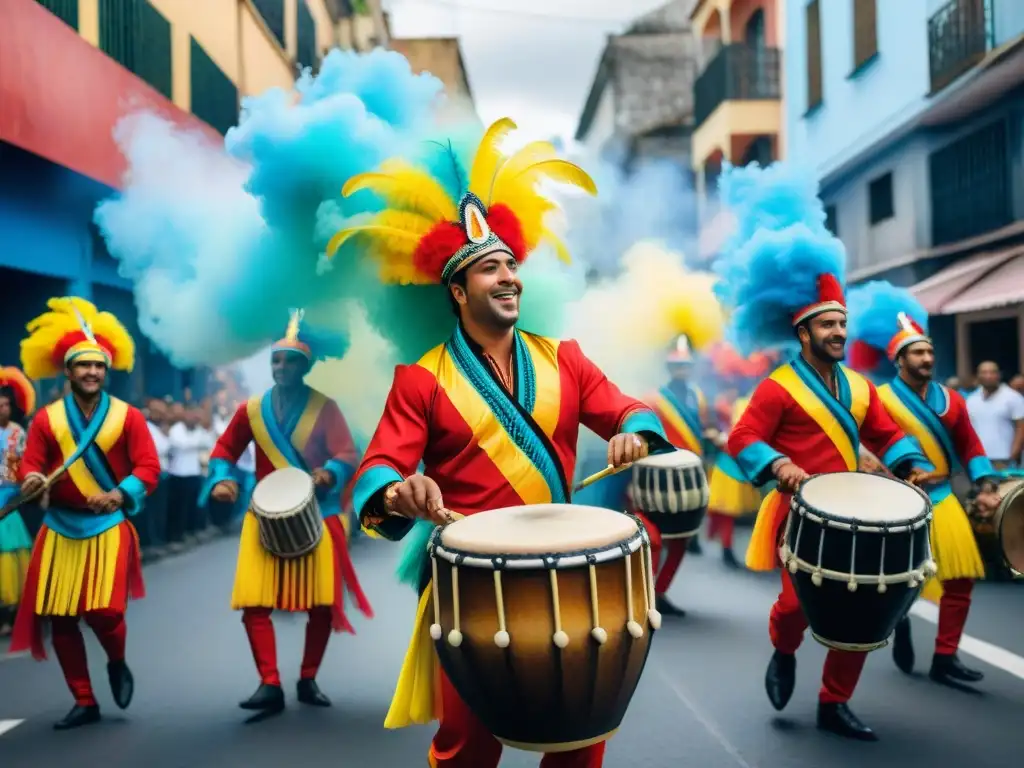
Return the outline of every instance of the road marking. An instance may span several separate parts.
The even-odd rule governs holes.
[[[1024,681],[1024,658],[998,646],[965,634],[961,637],[960,650],[1008,673]],[[910,613],[931,623],[937,624],[939,611],[936,605],[927,601],[919,600],[911,608]]]
[[[660,676],[680,701],[690,712],[694,717],[735,761],[739,768],[756,768],[745,759],[740,752],[721,732],[712,721],[702,714],[680,686],[672,680],[666,672],[662,670]]]
[[[0,663],[7,661],[10,661],[25,657],[29,655],[29,651],[21,651],[16,653],[6,653],[0,656]]]
[[[24,719],[14,719],[10,720],[0,720],[0,736],[12,730],[24,722]]]

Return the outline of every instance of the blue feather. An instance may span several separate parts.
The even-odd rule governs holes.
[[[723,248],[713,267],[720,280],[715,290],[723,305],[732,310],[730,336],[744,353],[793,343],[791,318],[795,311],[816,301],[818,275],[832,273],[843,283],[846,265],[844,245],[825,228],[825,212],[817,194],[817,181],[809,170],[776,162],[767,168],[726,166],[721,179],[720,194],[723,205],[736,216],[736,229]]]
[[[350,344],[350,340],[347,334],[304,325],[300,329],[298,339],[310,348],[314,361],[319,361],[329,359],[341,359],[348,351]]]
[[[873,281],[851,288],[847,298],[849,316],[848,337],[851,342],[859,341],[883,352],[899,329],[898,314],[904,312],[927,333],[928,329],[928,313],[908,289],[895,286],[887,281]]]

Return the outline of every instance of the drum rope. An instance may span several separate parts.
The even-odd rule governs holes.
[[[563,632],[561,621],[557,572],[552,561],[551,566],[549,570],[552,595],[553,615],[555,630],[552,639],[557,648],[563,649],[568,646],[569,639],[567,633]]]
[[[823,568],[797,556],[787,545],[783,545],[780,552],[785,562],[789,563],[789,572],[794,573],[800,571],[811,573],[813,581],[814,575],[819,574],[823,579],[833,581],[849,581],[851,573]],[[907,583],[910,588],[916,587],[919,581],[930,573],[930,565],[926,561],[920,570],[916,569],[904,573],[887,575],[863,574],[853,574],[853,578],[860,584],[876,584],[883,582],[889,585]]]
[[[823,579],[822,575],[823,569],[823,553],[824,543],[828,527],[827,521],[820,531],[816,570],[812,577],[812,581],[815,586],[821,586]]]
[[[434,617],[434,623],[430,630],[430,635],[434,641],[440,640],[442,636],[441,619],[441,611],[439,597],[438,574],[438,569],[436,556],[431,552],[432,580],[432,593]]]
[[[648,618],[652,628],[656,630],[660,628],[661,624],[661,614],[656,608],[656,600],[654,578],[653,549],[651,548],[649,538],[646,541],[647,546],[643,556],[645,557],[647,564],[647,570],[646,575],[648,587]]]
[[[600,626],[599,609],[599,597],[596,570],[595,564],[592,561],[589,565],[589,573],[590,595],[592,607],[592,618],[593,628],[591,632],[592,636],[599,645],[605,644],[607,637],[607,632]]]
[[[627,629],[632,637],[636,639],[642,637],[643,631],[642,627],[635,620],[633,595],[632,580],[632,553],[627,551],[625,559],[626,579],[627,615],[628,616]]]
[[[507,648],[510,643],[510,637],[506,627],[506,621],[501,574],[501,570],[494,570],[495,597],[499,629],[494,638],[495,644],[500,648]]]
[[[460,606],[459,577],[459,568],[457,564],[452,564],[452,585],[453,601],[454,629],[449,633],[448,638],[449,644],[455,647],[460,647],[463,638],[461,631]]]
[[[885,570],[886,540],[888,536],[888,532],[884,530],[880,550],[880,562],[879,581],[877,590],[880,594],[884,594],[887,590],[887,586],[884,580]]]
[[[914,556],[914,538],[912,534],[910,537],[909,556],[908,569],[913,570]],[[912,578],[908,583],[909,588],[914,588],[918,585],[917,580]]]
[[[856,571],[856,556],[857,534],[856,526],[852,530],[851,543],[850,577],[847,584],[849,592],[856,592],[858,585],[855,577]],[[884,538],[882,541],[884,547]]]

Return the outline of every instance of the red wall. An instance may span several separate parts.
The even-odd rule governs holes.
[[[0,0],[0,140],[20,147],[112,187],[120,187],[126,163],[112,135],[119,118],[140,108],[155,111],[178,124],[205,131],[215,143],[223,140],[209,125],[175,107],[170,101],[87,42],[72,29],[33,0]]]

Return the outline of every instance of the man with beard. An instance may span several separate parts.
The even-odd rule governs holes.
[[[850,294],[852,337],[850,365],[866,373],[874,373],[884,366],[895,365],[899,374],[877,391],[890,416],[908,434],[918,441],[935,470],[938,482],[927,489],[934,508],[929,539],[938,570],[935,580],[940,588],[938,629],[929,677],[948,686],[981,681],[984,674],[963,664],[956,655],[969,611],[973,582],[985,576],[984,564],[969,521],[949,482],[951,472],[963,468],[974,486],[975,502],[982,513],[992,513],[998,505],[997,472],[987,457],[969,417],[963,396],[933,381],[935,355],[933,344],[927,333],[927,312],[909,291],[880,280],[856,287]],[[898,669],[910,675],[915,661],[909,617],[904,617],[895,631],[893,657]],[[936,586],[929,584],[926,594]]]
[[[108,658],[108,676],[115,703],[124,710],[131,702],[135,684],[125,659],[126,632],[125,613],[127,599],[144,597],[137,532],[127,518],[138,513],[160,479],[159,459],[143,413],[103,391],[108,369],[130,371],[134,362],[134,343],[125,328],[110,314],[79,298],[50,299],[49,311],[31,322],[21,348],[23,370],[31,379],[49,379],[63,373],[70,385],[70,393],[39,411],[30,426],[20,469],[22,494],[47,492],[46,514],[35,543],[11,643],[11,652],[31,649],[34,658],[45,659],[41,621],[50,620],[53,646],[76,705],[54,727],[61,731],[99,721],[100,710],[91,685],[84,642],[78,623],[80,616],[93,629]]]
[[[801,348],[799,356],[777,369],[759,385],[728,439],[728,450],[752,482],[760,486],[774,477],[779,487],[765,498],[758,515],[747,556],[747,566],[753,570],[771,570],[778,566],[778,548],[792,493],[813,474],[855,470],[860,440],[897,475],[917,483],[925,474],[925,458],[889,417],[873,385],[861,375],[839,364],[845,355],[847,313],[841,285],[836,275],[825,272],[812,277],[817,296],[811,303],[798,303],[800,294],[812,293],[794,273],[790,287],[796,299],[791,307],[791,323]],[[779,711],[787,705],[795,687],[796,653],[808,625],[787,570],[782,569],[782,590],[770,613],[769,632],[775,650],[766,672],[765,685],[770,702]],[[866,653],[829,650],[824,667],[817,718],[819,728],[860,740],[876,740],[876,735],[848,707],[866,658]]]
[[[534,189],[548,172],[594,193],[593,181],[580,169],[554,157],[553,147],[531,144],[509,159],[500,151],[500,142],[514,126],[507,118],[492,125],[478,148],[470,173],[464,176],[453,152],[458,176],[470,179],[457,198],[425,172],[388,161],[379,172],[350,180],[343,193],[371,187],[398,209],[416,200],[415,212],[383,211],[372,224],[338,233],[334,246],[356,234],[374,234],[372,256],[388,259],[385,280],[440,284],[459,320],[448,341],[427,352],[415,365],[398,366],[383,415],[358,472],[352,500],[363,525],[377,535],[397,541],[413,530],[407,550],[421,593],[417,625],[384,727],[394,728],[441,719],[427,758],[431,766],[447,768],[496,768],[503,747],[470,710],[438,666],[429,635],[430,570],[425,537],[452,511],[466,516],[501,507],[568,502],[581,423],[609,441],[607,462],[618,467],[648,454],[649,449],[670,449],[655,413],[641,402],[623,395],[580,350],[578,343],[539,336],[517,329],[522,290],[518,267],[542,239],[553,237],[541,222],[552,204]],[[604,742],[543,757],[545,768],[595,768],[603,764]]]
[[[325,531],[317,547],[306,556],[284,559],[271,553],[261,545],[259,523],[251,512],[244,517],[231,606],[240,611],[260,680],[259,688],[239,707],[257,712],[257,717],[280,713],[286,705],[277,662],[276,641],[271,615],[274,610],[309,613],[297,697],[300,703],[323,708],[332,704],[315,681],[332,632],[356,632],[343,610],[346,589],[363,615],[372,618],[372,610],[362,590],[348,552],[345,532],[335,505],[322,503],[327,494],[343,492],[353,475],[359,458],[347,424],[336,403],[303,382],[316,360],[343,356],[348,341],[317,333],[301,325],[302,311],[293,311],[284,337],[270,347],[274,387],[240,405],[211,453],[208,476],[199,503],[205,506],[208,497],[225,504],[235,504],[240,488],[232,469],[251,443],[255,443],[257,482],[276,470],[295,466],[311,475],[321,503]]]

